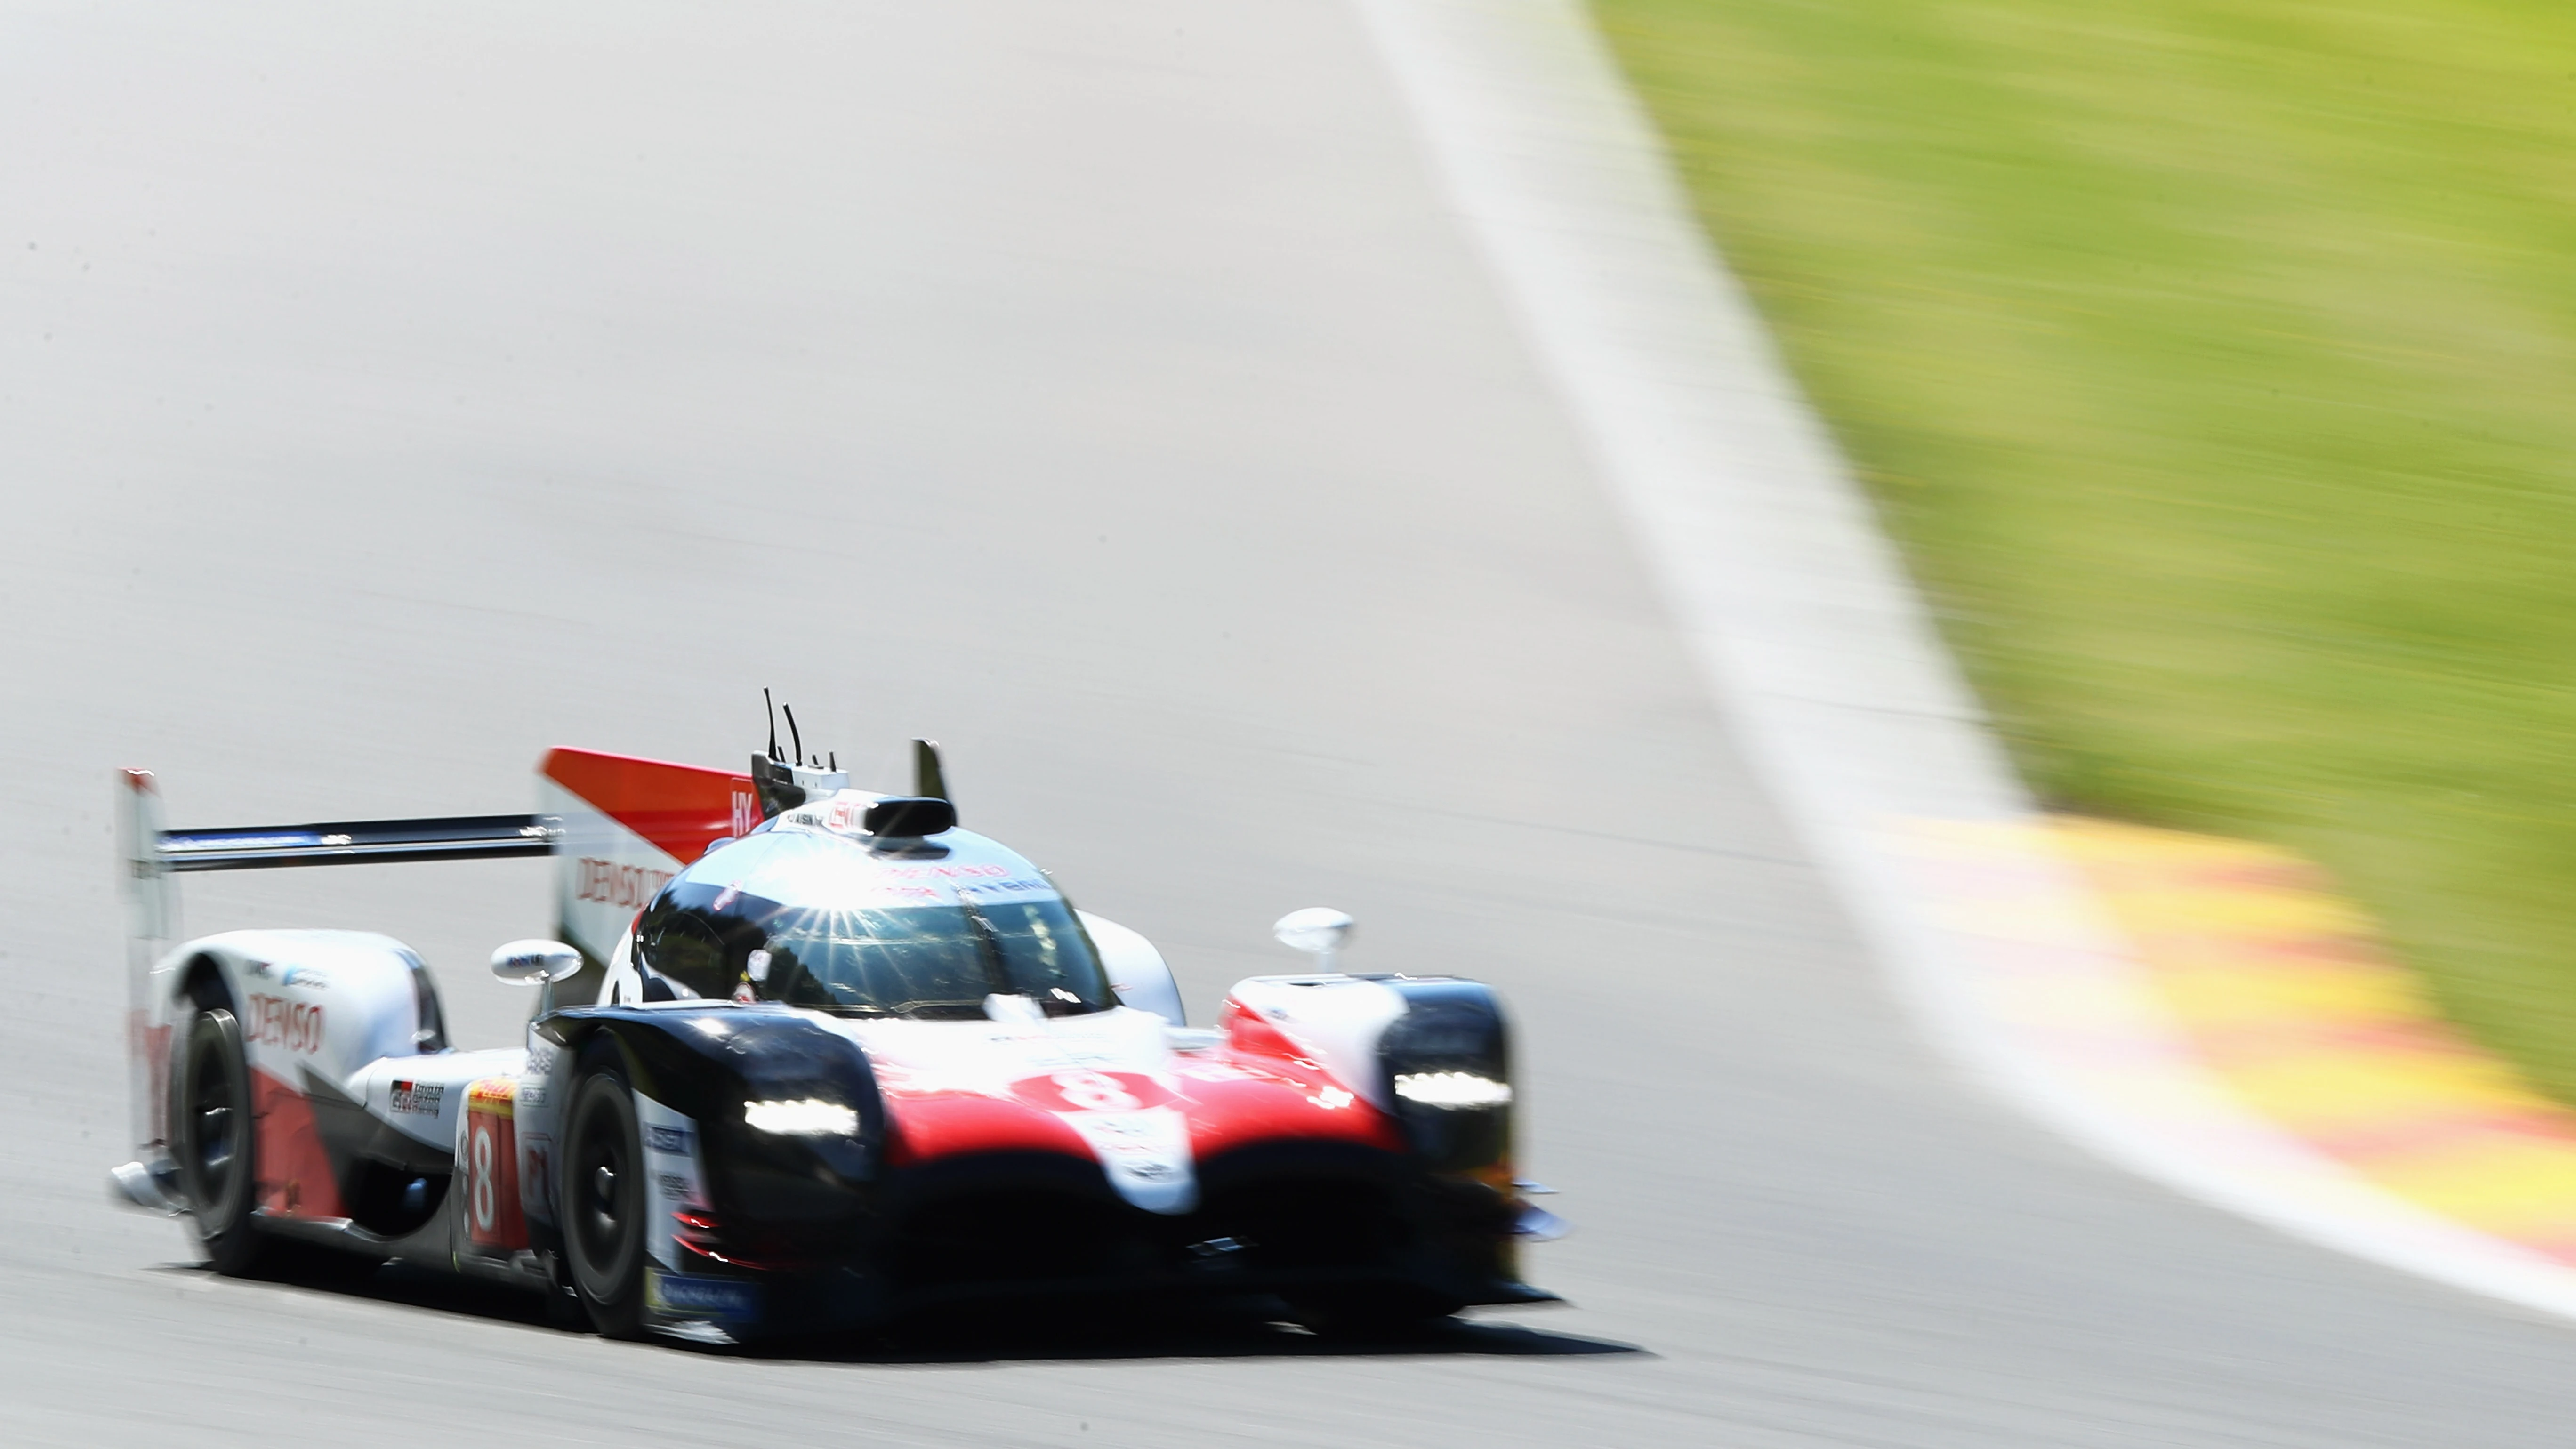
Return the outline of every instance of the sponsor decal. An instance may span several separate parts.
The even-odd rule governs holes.
[[[311,967],[291,966],[283,969],[279,976],[281,984],[314,991],[328,990],[328,978],[321,972]]]
[[[1196,1197],[1187,1120],[1178,1109],[1166,1106],[1127,1112],[1079,1111],[1062,1118],[1086,1140],[1115,1190],[1135,1205],[1157,1212],[1188,1211]]]
[[[836,906],[844,910],[895,905],[944,903],[946,899],[937,887],[926,885],[906,884],[869,879],[856,885],[846,894],[834,896]]]
[[[555,1175],[551,1165],[551,1139],[548,1135],[531,1133],[523,1146],[527,1174],[522,1191],[523,1198],[532,1193],[540,1217],[551,1219],[557,1215]]]
[[[435,1116],[440,1114],[445,1088],[444,1084],[397,1080],[392,1083],[390,1110],[395,1113]]]
[[[647,1273],[647,1304],[654,1312],[742,1322],[758,1317],[758,1293],[756,1285],[738,1280],[682,1275],[651,1267]]]
[[[959,883],[955,888],[961,896],[978,895],[1039,893],[1051,895],[1055,893],[1052,885],[1043,880],[1023,879]]]
[[[670,872],[593,857],[582,857],[575,864],[576,898],[582,901],[601,902],[618,908],[635,909],[645,906],[671,877]]]
[[[716,911],[722,911],[739,899],[741,892],[740,882],[732,882],[723,888],[713,902],[711,908]]]
[[[681,1127],[659,1126],[645,1126],[643,1133],[647,1149],[653,1152],[675,1155],[686,1155],[690,1150],[688,1129]]]
[[[994,863],[965,863],[959,864],[882,866],[877,873],[891,878],[904,879],[933,878],[959,880],[980,880],[1009,875],[1012,867]],[[1013,883],[1000,888],[1013,888],[1021,883]]]
[[[528,1096],[533,1105],[534,1098],[507,1078],[484,1078],[473,1082],[468,1088],[467,1105],[469,1112],[496,1114],[503,1117],[513,1117],[517,1097]]]
[[[694,1188],[690,1178],[675,1174],[657,1174],[657,1183],[663,1195],[673,1199],[688,1200],[694,1196]]]
[[[323,1044],[325,1013],[321,1006],[255,993],[248,996],[249,1021],[245,1025],[245,1035],[252,1042],[307,1054],[318,1051]]]
[[[989,1041],[1021,1043],[1023,1064],[1038,1071],[1052,1071],[1075,1067],[1094,1067],[1129,1063],[1133,1053],[1115,1043],[1048,1040],[1021,1033],[996,1032]]]
[[[731,796],[731,834],[738,838],[757,828],[762,818],[757,793],[750,788],[737,784]]]

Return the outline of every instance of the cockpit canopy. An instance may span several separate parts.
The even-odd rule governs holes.
[[[637,965],[681,994],[774,1001],[855,1016],[979,1018],[989,994],[1025,995],[1056,1015],[1106,1010],[1117,1003],[1092,943],[1068,903],[1032,864],[988,839],[954,828],[924,839],[868,836],[858,825],[864,799],[789,811],[753,834],[713,850],[664,885],[637,926]]]

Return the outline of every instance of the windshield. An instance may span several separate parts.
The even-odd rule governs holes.
[[[1114,1004],[1104,973],[1074,915],[1061,899],[997,902],[962,900],[959,904],[829,910],[781,910],[767,922],[768,967],[753,989],[763,998],[851,1014],[950,1017],[980,1017],[988,993],[1035,997],[1050,1014],[1099,1011]]]

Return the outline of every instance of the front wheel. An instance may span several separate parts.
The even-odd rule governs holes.
[[[646,1196],[636,1112],[627,1082],[615,1064],[603,1064],[586,1072],[575,1089],[558,1200],[563,1206],[563,1235],[573,1288],[592,1325],[605,1337],[632,1339],[643,1334]]]
[[[204,1254],[218,1272],[237,1277],[259,1268],[266,1244],[255,1223],[256,1141],[246,1055],[238,1022],[230,1010],[218,1007],[201,1010],[189,1022],[173,1077],[170,1136],[192,1228]]]

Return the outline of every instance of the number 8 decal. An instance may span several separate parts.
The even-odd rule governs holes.
[[[1095,1111],[1134,1111],[1144,1104],[1116,1079],[1098,1072],[1077,1071],[1054,1074],[1051,1079],[1066,1102],[1078,1110]]]
[[[473,1181],[471,1199],[474,1228],[479,1235],[490,1235],[496,1225],[497,1191],[494,1179],[495,1149],[491,1125],[488,1119],[473,1123],[471,1138],[471,1164]]]
[[[527,1231],[520,1204],[515,1117],[516,1082],[508,1078],[485,1078],[469,1086],[464,1139],[460,1142],[458,1190],[468,1194],[462,1212],[464,1233],[480,1250],[514,1251],[527,1246]]]

